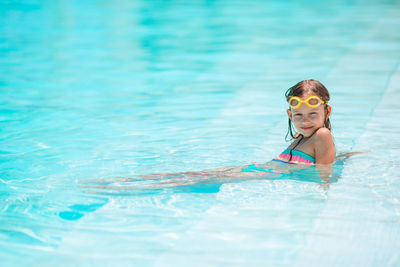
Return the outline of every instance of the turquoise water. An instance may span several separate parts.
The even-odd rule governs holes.
[[[400,90],[400,3],[396,1],[300,1],[292,2],[271,1],[118,1],[4,1],[0,3],[0,260],[2,266],[104,265],[167,266],[213,266],[228,265],[281,266],[396,266],[400,264],[398,241],[400,237],[400,165],[400,128],[398,121]],[[268,162],[288,145],[283,141],[287,125],[283,92],[291,85],[308,77],[322,81],[331,92],[333,109],[332,122],[338,152],[364,152],[334,165],[334,178],[323,182],[314,170],[293,172],[281,179],[259,178],[205,179],[184,174],[158,180],[143,179],[139,175],[208,170],[222,167]],[[155,183],[173,181],[177,186]]]

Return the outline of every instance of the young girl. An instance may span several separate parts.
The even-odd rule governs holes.
[[[240,173],[251,173],[250,176],[259,176],[265,173],[271,173],[270,176],[273,177],[277,174],[283,174],[302,169],[308,165],[317,165],[321,180],[329,180],[331,173],[330,164],[334,163],[336,155],[335,148],[331,132],[331,126],[329,118],[331,112],[331,108],[328,104],[330,97],[329,93],[325,86],[318,81],[314,80],[303,80],[287,90],[285,94],[289,107],[287,110],[288,120],[288,131],[286,135],[286,140],[290,134],[290,138],[293,142],[277,157],[267,164],[252,164],[240,169]],[[290,168],[286,168],[273,162],[282,162],[297,165]],[[297,131],[293,135],[293,124]]]
[[[164,173],[158,174],[138,175],[142,179],[154,179],[159,182],[152,184],[155,186],[165,185],[174,187],[195,184],[231,182],[237,180],[256,178],[274,178],[285,177],[285,175],[308,167],[315,164],[322,180],[328,181],[331,174],[329,165],[335,162],[335,148],[331,132],[331,127],[329,117],[331,113],[331,108],[328,104],[330,97],[328,90],[319,82],[315,80],[306,80],[298,83],[287,90],[285,95],[289,106],[287,110],[287,114],[289,118],[288,132],[286,138],[290,135],[292,142],[287,149],[282,152],[279,156],[271,161],[264,164],[252,164],[244,166],[239,166],[225,167],[214,170],[206,170],[197,172]],[[123,181],[127,182],[138,180],[133,178],[119,177],[119,182]],[[103,184],[100,188],[112,188],[116,189],[119,187],[105,186]],[[293,134],[293,124],[296,130],[295,134]],[[286,163],[294,164],[290,168]],[[125,185],[123,189],[128,189]]]
[[[287,90],[285,95],[289,106],[287,110],[287,114],[289,118],[288,123],[289,128],[286,139],[290,133],[293,143],[275,159],[283,162],[299,164],[332,164],[335,159],[335,148],[331,132],[331,126],[329,118],[331,112],[331,108],[328,104],[330,97],[328,90],[319,81],[313,80],[303,80]],[[293,136],[293,124],[297,131]]]

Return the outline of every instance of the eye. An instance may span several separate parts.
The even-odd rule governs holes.
[[[304,116],[302,114],[296,113],[298,114],[294,114],[294,118],[296,119],[300,119]]]

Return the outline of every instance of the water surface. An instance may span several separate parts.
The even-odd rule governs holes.
[[[400,4],[396,1],[303,1],[292,3],[277,1],[128,1],[28,1],[0,3],[0,256],[4,265],[52,265],[56,264],[165,266],[188,265],[284,265],[367,266],[398,265],[400,261],[396,243],[399,237],[399,132],[397,124],[399,86],[400,36]],[[297,82],[310,77],[322,81],[331,92],[333,134],[339,152],[366,151],[334,166],[336,175],[326,188],[315,173],[294,173],[290,179],[241,179],[168,188],[162,186],[149,190],[127,188],[130,184],[117,178],[150,174],[208,170],[223,167],[268,162],[285,148],[286,121],[284,91]],[[84,188],[88,181],[104,181],[112,183],[117,189]],[[147,180],[136,180],[132,185],[147,184]]]

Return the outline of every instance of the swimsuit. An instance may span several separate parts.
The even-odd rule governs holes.
[[[315,163],[315,158],[301,151],[297,150],[292,150],[292,158],[289,162],[290,156],[290,151],[289,149],[285,149],[277,158],[272,159],[274,160],[292,164],[314,165]]]
[[[278,161],[290,164],[312,165],[316,164],[315,163],[315,158],[301,151],[297,150],[292,150],[292,158],[289,162],[290,156],[290,150],[286,149],[277,157],[272,160],[277,161]],[[241,172],[256,172],[260,171],[263,172],[276,173],[280,173],[279,171],[272,169],[274,168],[265,169],[261,167],[256,166],[256,164],[249,164],[247,168],[243,168],[242,167]]]

